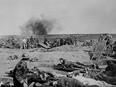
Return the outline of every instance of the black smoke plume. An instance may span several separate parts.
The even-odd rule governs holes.
[[[50,33],[53,29],[55,25],[55,20],[54,20],[47,18],[43,18],[39,19],[35,18],[31,18],[30,20],[26,22],[23,26],[21,26],[22,35],[46,35]]]

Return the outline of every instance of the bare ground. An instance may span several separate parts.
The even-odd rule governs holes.
[[[63,47],[52,48],[54,49],[47,50],[40,48],[42,49],[35,49],[25,50],[9,49],[11,50],[7,49],[0,49],[0,79],[4,81],[4,80],[8,80],[8,81],[12,79],[10,77],[10,79],[6,76],[5,72],[7,72],[14,68],[15,66],[21,58],[21,55],[24,53],[29,53],[31,57],[31,58],[35,58],[35,56],[38,60],[39,61],[30,63],[29,68],[33,68],[35,66],[39,67],[39,69],[40,69],[52,72],[62,73],[62,74],[66,72],[57,71],[59,70],[55,70],[51,67],[55,64],[58,64],[59,60],[60,57],[61,59],[61,57],[66,59],[69,60],[76,62],[76,61],[83,62],[89,62],[90,60],[89,54],[86,52],[82,50],[86,50],[84,49],[89,50],[91,49],[89,47],[85,47],[81,48],[83,47],[71,46],[61,46]],[[8,60],[7,58],[12,55],[18,55],[19,59],[15,60]]]

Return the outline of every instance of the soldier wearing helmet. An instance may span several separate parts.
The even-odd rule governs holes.
[[[26,81],[25,81],[27,72],[29,72],[29,68],[27,66],[27,61],[29,61],[30,56],[26,53],[25,52],[22,56],[22,59],[18,62],[13,71],[13,82],[15,87],[25,87],[23,86],[25,82],[26,83]]]
[[[72,68],[76,67],[85,69],[85,65],[82,64],[78,62],[74,62],[66,60],[67,59],[60,58],[59,60],[61,65],[63,66],[61,67],[68,68]]]

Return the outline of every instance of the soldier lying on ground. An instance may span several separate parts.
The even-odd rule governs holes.
[[[102,87],[112,87],[112,85],[108,84],[105,82],[97,81],[93,79],[89,78],[87,78],[83,76],[78,72],[71,72],[73,73],[69,73],[70,78],[73,78],[83,83],[86,87],[91,87],[89,86],[93,87],[95,86]]]
[[[47,84],[48,85],[51,81],[56,79],[52,73],[41,70],[40,70],[36,67],[35,66],[32,70],[33,74],[32,72],[29,76],[28,74],[27,81],[29,86],[30,85],[34,82],[35,84],[38,83],[42,85],[46,85]]]
[[[1,80],[0,85],[0,87],[14,87],[13,84],[12,84],[9,82],[2,82]]]
[[[19,61],[17,65],[16,65],[14,70],[13,71],[13,82],[15,87],[24,87],[24,85],[30,86],[28,85],[31,84],[33,82],[37,82],[42,83],[42,84],[47,82],[51,79],[55,79],[51,77],[53,77],[55,76],[51,74],[51,73],[43,71],[41,71],[36,67],[33,68],[35,69],[29,69],[27,66],[29,62],[30,64],[30,56],[27,54],[23,54],[22,57],[21,61]]]
[[[74,73],[72,76],[72,77],[61,76],[57,78],[59,79],[55,80],[57,81],[53,81],[49,83],[48,82],[48,86],[59,87],[111,87],[113,86],[104,82],[98,81],[95,80],[90,78],[86,78],[82,76],[76,76],[79,75],[79,71],[78,73],[77,71],[78,74]],[[42,86],[45,84],[40,84],[38,85]]]
[[[36,67],[32,68],[34,69],[29,69],[27,66],[29,62],[30,64],[30,58],[28,54],[24,54],[23,53],[22,58],[15,67],[14,70],[13,69],[11,73],[14,75],[12,75],[13,79],[14,87],[24,87],[24,85],[30,86],[28,85],[32,83],[32,82],[36,82],[37,84],[37,82],[42,84],[48,82],[50,80],[54,80],[54,75],[48,72],[42,71],[41,71]]]
[[[57,79],[59,80],[53,83],[54,86],[52,87],[85,87],[83,83],[75,79],[66,77],[60,77]]]
[[[96,80],[103,81],[104,81],[109,84],[116,85],[116,64],[113,63],[108,61],[108,63],[107,61],[108,65],[105,70],[106,71],[102,71],[95,73],[92,71],[93,72],[89,71],[88,72],[88,73],[83,76],[88,77]],[[105,87],[106,87],[106,86],[105,85]]]
[[[86,84],[86,85],[81,81],[84,79],[77,80],[79,79],[75,78],[70,77],[72,78],[66,77],[59,77],[57,81],[53,81],[51,85],[54,87],[99,87],[98,85],[94,83],[92,85]],[[101,87],[103,87],[103,86],[99,86]],[[92,82],[91,81],[91,83],[92,83]]]
[[[94,77],[95,80],[104,81],[109,84],[113,85],[116,85],[116,77],[108,76],[104,73],[100,73],[102,74],[96,75]],[[116,86],[112,86],[114,87]]]
[[[66,60],[66,59],[61,58],[59,59],[60,61],[60,65],[61,63],[62,67],[70,68],[74,68],[75,67],[85,69],[86,66],[85,65],[78,62],[74,62]]]
[[[99,70],[100,69],[98,65],[99,64],[94,64],[96,63],[90,65],[86,65],[91,69],[97,70],[98,69]]]

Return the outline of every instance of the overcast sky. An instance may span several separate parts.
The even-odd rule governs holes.
[[[0,35],[19,34],[20,34],[20,26],[22,25],[32,17],[37,17],[39,18],[41,14],[42,14],[48,17],[56,20],[57,26],[59,26],[59,30],[54,28],[54,30],[50,33],[63,34],[63,33],[68,34],[89,33],[116,33],[116,0],[0,0]]]

